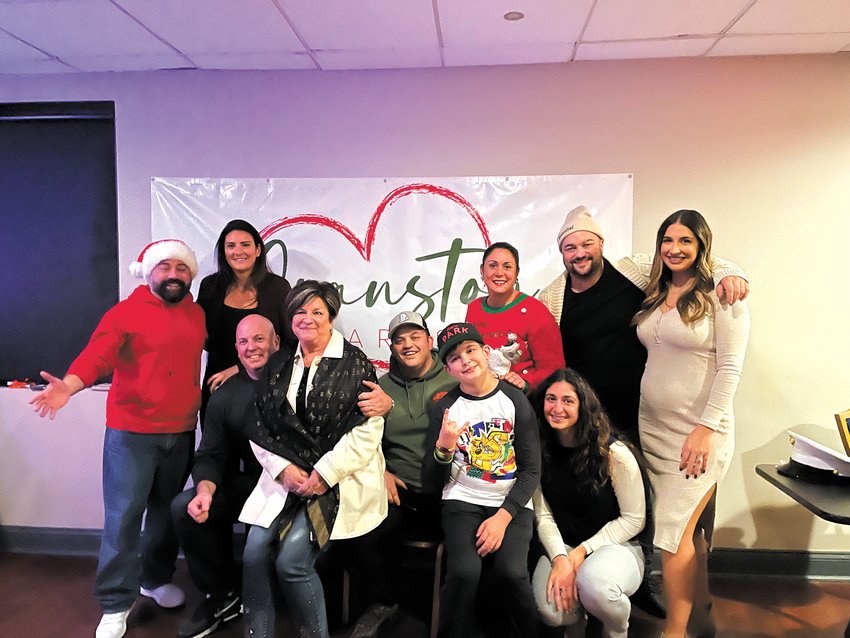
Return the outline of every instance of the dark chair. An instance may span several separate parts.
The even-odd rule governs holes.
[[[401,546],[412,551],[434,551],[433,574],[432,596],[430,628],[430,638],[436,638],[439,625],[440,599],[440,591],[443,572],[444,544],[442,540],[425,540],[412,538],[399,541]],[[349,621],[350,609],[350,577],[348,571],[344,569],[343,574],[342,597],[342,622],[347,625]]]

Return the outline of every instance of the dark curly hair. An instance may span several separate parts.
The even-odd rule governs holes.
[[[610,479],[610,446],[612,434],[612,427],[596,393],[585,378],[571,368],[560,368],[547,377],[529,397],[537,415],[539,424],[544,474],[553,450],[560,446],[556,432],[548,423],[543,412],[545,397],[548,391],[555,383],[566,382],[575,389],[579,402],[579,415],[575,428],[578,453],[574,457],[574,471],[582,488],[589,489],[595,496]]]

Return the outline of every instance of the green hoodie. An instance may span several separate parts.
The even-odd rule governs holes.
[[[431,405],[449,390],[457,385],[457,381],[446,372],[436,350],[431,350],[432,364],[424,376],[416,379],[408,379],[402,376],[396,358],[390,357],[390,371],[379,380],[379,384],[385,393],[393,399],[395,405],[386,417],[382,443],[387,469],[404,481],[411,491],[421,492],[421,467],[425,452],[425,440],[429,425],[429,413]]]

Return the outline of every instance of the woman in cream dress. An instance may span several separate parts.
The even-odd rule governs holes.
[[[749,330],[749,314],[745,301],[730,305],[717,299],[710,272],[711,232],[704,218],[697,211],[679,210],[664,221],[659,230],[647,298],[635,318],[638,335],[649,355],[642,380],[639,422],[641,444],[648,463],[655,497],[655,543],[662,551],[662,576],[668,604],[665,638],[683,638],[691,618],[691,636],[713,636],[707,578],[707,556],[713,524],[713,502],[717,484],[728,471],[734,448],[732,401],[740,378]]]

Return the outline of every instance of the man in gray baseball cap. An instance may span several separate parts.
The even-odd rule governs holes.
[[[429,423],[429,407],[458,383],[444,370],[424,317],[419,312],[407,311],[396,314],[388,324],[388,334],[391,354],[389,371],[371,391],[360,394],[360,407],[373,409],[384,416],[385,422],[382,446],[386,462],[385,478],[389,502],[388,516],[376,531],[351,541],[352,551],[347,553],[353,577],[358,578],[361,591],[371,604],[350,631],[349,638],[359,638],[376,635],[378,628],[393,616],[397,610],[398,592],[410,589],[395,582],[398,544],[392,541],[410,537],[430,539],[440,536],[440,494],[422,494],[421,469]]]

